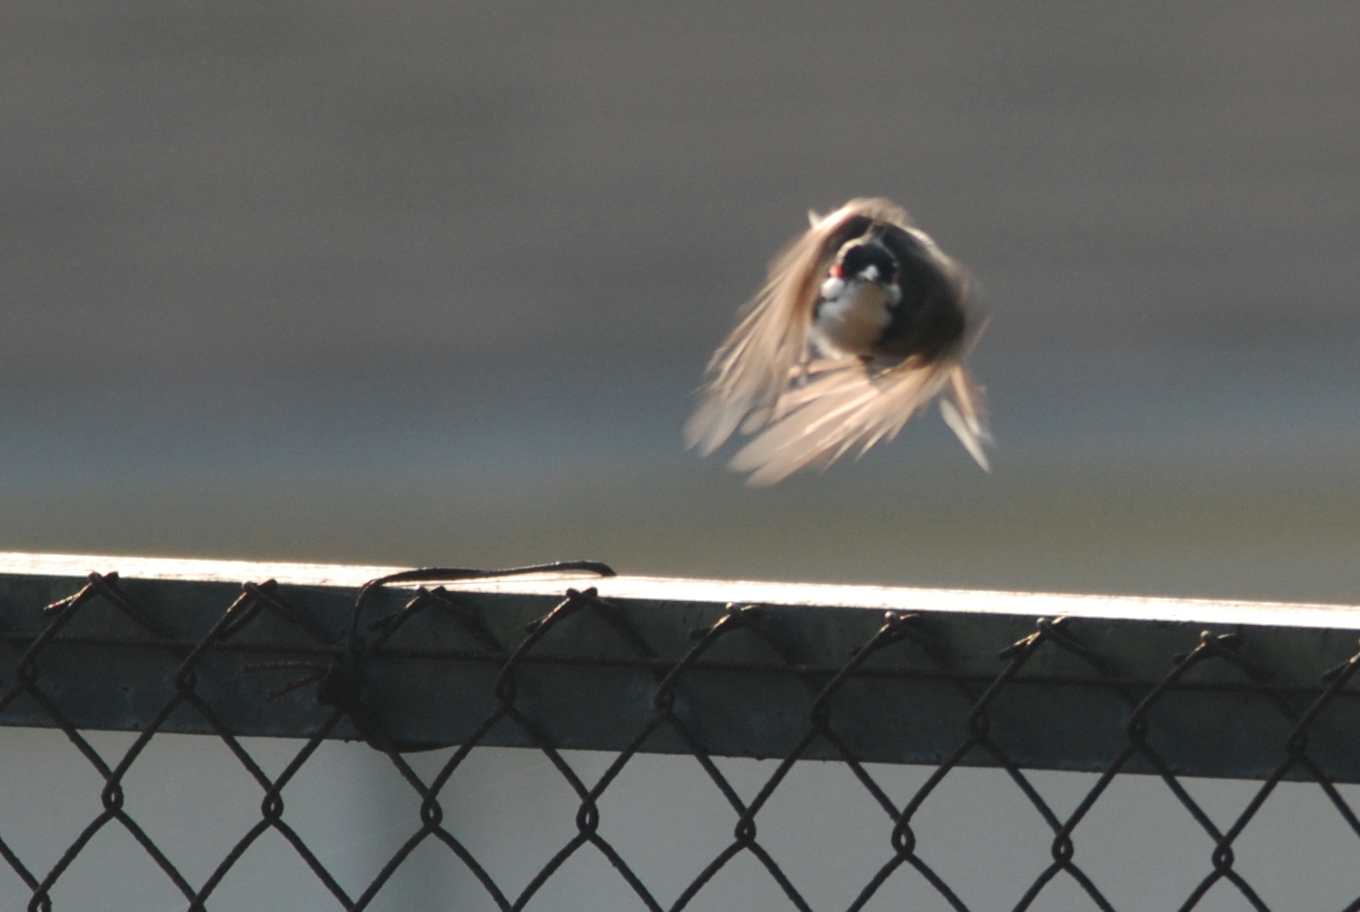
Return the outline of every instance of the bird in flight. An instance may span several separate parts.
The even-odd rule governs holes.
[[[979,393],[962,362],[979,330],[966,308],[969,282],[965,271],[895,204],[882,198],[859,198],[824,216],[809,212],[810,227],[773,259],[765,284],[743,310],[738,324],[710,359],[699,405],[685,426],[686,443],[708,456],[736,432],[749,437],[730,462],[753,485],[771,485],[804,468],[824,468],[849,452],[861,455],[880,440],[893,438],[913,414],[939,395],[942,417],[983,470],[990,469],[985,448],[991,443]]]

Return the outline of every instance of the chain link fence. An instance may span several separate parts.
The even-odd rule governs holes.
[[[39,864],[21,846],[31,822],[0,818],[0,858],[28,893],[0,897],[4,908],[54,909],[54,896],[98,835],[115,830],[136,843],[191,910],[208,909],[224,879],[267,832],[291,845],[301,877],[315,877],[340,910],[370,909],[412,853],[432,845],[478,886],[489,909],[555,908],[554,877],[579,853],[597,853],[640,910],[698,909],[706,887],[741,859],[764,870],[789,910],[815,908],[789,864],[770,849],[762,814],[798,765],[818,760],[839,763],[867,799],[881,854],[871,874],[835,904],[852,912],[884,906],[903,877],[913,878],[941,909],[976,910],[931,856],[940,835],[923,826],[923,805],[966,766],[991,766],[1042,819],[1049,858],[1025,883],[1011,883],[1008,909],[1049,909],[1054,882],[1065,879],[1096,910],[1120,909],[1080,857],[1100,856],[1103,846],[1083,841],[1083,826],[1118,777],[1141,776],[1158,780],[1205,836],[1209,850],[1179,909],[1205,908],[1205,896],[1228,889],[1237,908],[1270,909],[1257,877],[1237,863],[1237,846],[1282,782],[1313,782],[1349,834],[1342,858],[1360,848],[1360,824],[1343,783],[1360,781],[1360,708],[1353,686],[1360,615],[1329,606],[1253,606],[1113,600],[1098,610],[1034,617],[1024,596],[953,594],[988,610],[969,610],[920,590],[843,590],[835,603],[814,587],[785,587],[787,601],[725,599],[743,589],[657,581],[631,589],[604,564],[581,562],[492,571],[438,569],[389,573],[359,586],[344,580],[230,582],[192,569],[124,577],[111,567],[74,579],[64,561],[12,556],[0,566],[0,723],[59,729],[101,780],[97,809],[54,862]],[[347,888],[285,814],[285,799],[327,739],[358,739],[382,755],[419,804],[408,835],[360,889]],[[124,782],[156,736],[176,731],[219,740],[256,784],[261,811],[205,876],[191,877],[175,846],[154,839],[125,794]],[[470,755],[495,746],[539,751],[574,794],[574,833],[520,886],[503,884],[470,846],[466,821],[446,811]],[[629,764],[657,753],[691,758],[730,811],[730,833],[706,848],[708,859],[664,896],[637,866],[638,841],[610,839],[600,806]],[[1250,798],[1229,817],[1209,813],[1185,782],[1198,775],[1252,780]],[[1059,810],[1035,785],[1036,769],[1091,773],[1074,807]],[[266,772],[249,747],[258,734],[294,738],[297,749],[280,773]],[[770,768],[753,792],[736,787],[717,759],[725,756],[769,758]],[[884,784],[883,763],[930,766],[905,797]],[[566,757],[573,750],[612,751],[603,771],[586,779]],[[103,729],[136,733],[117,757],[100,753],[89,734]],[[423,752],[441,750],[436,766],[414,762]],[[1312,908],[1305,896],[1282,908]]]

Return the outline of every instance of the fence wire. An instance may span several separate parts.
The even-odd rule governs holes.
[[[182,896],[187,910],[206,910],[220,884],[251,846],[270,830],[284,839],[341,910],[367,909],[418,846],[437,842],[476,880],[496,909],[553,908],[551,880],[569,859],[589,847],[606,859],[643,909],[685,910],[718,873],[744,854],[764,868],[794,910],[813,908],[760,838],[760,814],[797,762],[816,756],[842,762],[882,814],[886,860],[843,906],[851,912],[865,908],[900,869],[910,868],[954,911],[971,910],[953,885],[922,856],[931,834],[918,832],[918,810],[961,765],[996,765],[1048,826],[1051,861],[1027,884],[1017,885],[1014,910],[1043,909],[1040,897],[1055,878],[1069,878],[1098,910],[1116,909],[1076,858],[1082,825],[1117,776],[1136,770],[1156,775],[1213,844],[1210,863],[1179,909],[1196,909],[1213,887],[1225,882],[1254,910],[1270,909],[1249,874],[1237,867],[1234,847],[1274,790],[1286,779],[1314,782],[1358,841],[1360,820],[1336,785],[1342,779],[1315,755],[1311,736],[1336,705],[1350,700],[1360,651],[1317,671],[1315,687],[1281,686],[1251,654],[1242,633],[1196,632],[1153,681],[1141,680],[1080,637],[1064,618],[1038,619],[1018,641],[996,644],[995,672],[987,677],[961,672],[946,636],[916,613],[888,610],[839,667],[813,667],[789,649],[778,606],[730,604],[692,632],[689,648],[676,656],[656,647],[625,611],[592,588],[565,588],[553,606],[510,640],[456,592],[413,584],[544,571],[613,575],[602,563],[569,563],[501,571],[425,570],[380,577],[360,589],[340,630],[294,604],[271,580],[239,586],[205,634],[195,636],[144,607],[116,574],[92,574],[76,591],[45,606],[10,606],[8,617],[30,616],[33,623],[0,628],[0,722],[59,728],[103,781],[99,811],[46,871],[23,858],[11,837],[18,823],[0,820],[0,858],[28,888],[27,909],[52,910],[52,892],[99,832],[118,827],[130,835]],[[154,841],[125,804],[123,781],[152,739],[174,721],[175,730],[209,731],[225,745],[263,793],[259,816],[203,881],[191,883],[169,847]],[[470,754],[507,730],[546,758],[576,796],[575,833],[517,893],[502,886],[449,823],[441,799]],[[360,738],[383,755],[420,801],[410,834],[360,892],[348,892],[284,815],[284,795],[325,740],[342,735]],[[736,817],[731,837],[675,896],[658,896],[602,831],[600,801],[628,764],[663,740],[666,752],[692,755]],[[1061,815],[1039,792],[996,727],[1002,698],[1017,687],[1026,669],[1055,656],[1086,669],[1080,686],[1114,694],[1122,736],[1073,811]],[[622,665],[645,670],[650,680],[649,709],[598,780],[585,782],[564,759],[553,723],[526,706],[521,687],[546,642],[567,623],[584,623],[622,647],[626,656],[576,659],[582,667]],[[1266,749],[1278,756],[1244,808],[1232,819],[1215,821],[1184,787],[1185,764],[1170,760],[1157,709],[1208,687],[1202,672],[1215,668],[1214,687],[1245,697],[1278,717],[1283,738]],[[702,716],[682,698],[697,673],[717,668],[730,675],[778,669],[802,689],[801,732],[752,799],[746,801],[715,763]],[[958,713],[940,722],[953,739],[923,783],[904,801],[891,798],[858,748],[851,686],[896,673],[913,682],[947,686],[957,695]],[[401,736],[389,725],[390,704],[373,698],[372,668],[383,657],[405,654],[448,663],[490,663],[488,710],[433,775],[419,775],[406,755],[441,744]],[[101,663],[55,655],[60,646],[108,650],[131,644],[163,655],[160,707],[137,725],[138,736],[120,758],[106,761],[81,731],[79,693],[117,688],[121,681],[101,679]],[[272,777],[252,757],[222,707],[225,692],[234,700],[285,701],[304,693],[314,711],[291,763]],[[222,651],[267,652],[247,637],[253,627],[280,622],[301,633],[311,648],[292,642],[288,659],[266,658],[245,665],[261,686],[226,688],[209,659]],[[434,650],[400,642],[403,628],[430,612],[452,620],[472,648]],[[717,656],[722,642],[753,637],[770,658],[757,667]],[[77,632],[79,617],[96,609],[134,636],[108,639]],[[396,609],[370,617],[375,594],[404,585]],[[913,658],[900,667],[883,660],[906,648]],[[1360,910],[1360,896],[1344,909]]]

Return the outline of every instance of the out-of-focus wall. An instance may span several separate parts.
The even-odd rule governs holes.
[[[12,3],[0,13],[0,199],[4,331],[0,336],[0,537],[8,548],[494,565],[585,554],[646,572],[1353,599],[1360,513],[1356,290],[1360,285],[1360,117],[1355,5],[991,6],[867,4],[818,10],[719,3],[640,12],[633,4],[410,3],[391,8],[321,4],[144,5],[131,14],[76,4]],[[993,476],[977,473],[932,414],[862,462],[759,493],[681,449],[679,430],[707,355],[805,210],[866,192],[896,197],[974,271],[992,321],[975,359],[991,400],[998,446]]]

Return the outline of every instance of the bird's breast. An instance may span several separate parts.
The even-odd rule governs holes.
[[[814,313],[812,337],[825,355],[872,355],[891,321],[890,296],[881,285],[830,278],[824,283]]]

